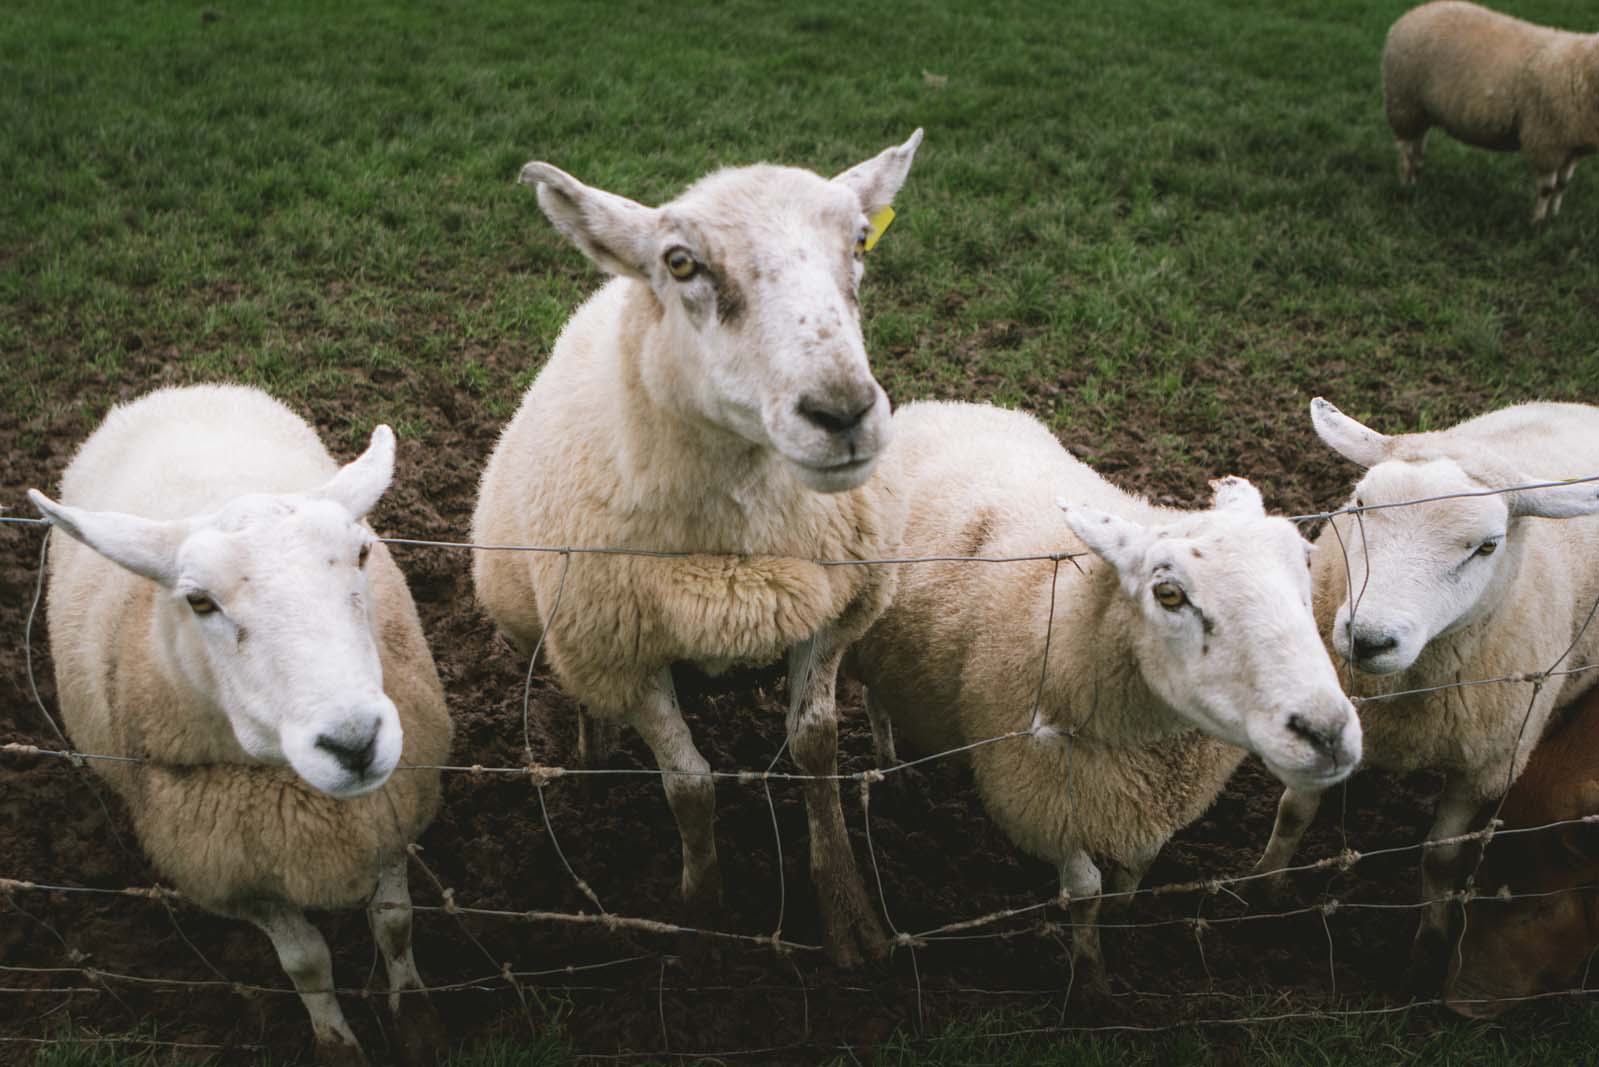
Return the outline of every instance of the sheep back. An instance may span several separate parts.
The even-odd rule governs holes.
[[[1412,9],[1396,21],[1387,36],[1382,62],[1385,109],[1391,128],[1403,139],[1415,139],[1435,124],[1466,144],[1493,150],[1523,151],[1535,167],[1543,172],[1561,166],[1575,149],[1599,146],[1599,115],[1591,85],[1593,74],[1599,74],[1599,52],[1592,36],[1542,27],[1460,0],[1440,0]]]

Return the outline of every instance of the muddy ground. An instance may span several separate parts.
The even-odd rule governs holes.
[[[1036,915],[972,933],[1024,932],[931,944],[853,974],[831,969],[818,954],[435,912],[418,915],[415,954],[429,983],[465,987],[436,996],[456,1044],[560,1024],[582,1052],[712,1053],[779,1047],[758,1062],[805,1062],[987,1009],[1032,1009],[1040,1022],[1055,1022],[1068,985],[1062,939],[1035,933]],[[287,988],[267,940],[253,929],[184,907],[128,897],[23,891],[0,896],[0,1036],[43,1037],[63,1032],[140,1033],[167,1041],[271,1046],[282,1058],[306,1055],[310,1028],[294,995],[240,993],[219,980]],[[1281,920],[1217,923],[1247,910],[1227,893],[1141,897],[1131,919],[1177,923],[1116,932],[1107,943],[1121,996],[1069,1009],[1067,1022],[1154,1024],[1319,1006],[1397,1001],[1414,912],[1348,910]],[[1051,896],[1055,872],[1013,848],[979,810],[967,772],[945,761],[875,787],[870,836],[895,927],[911,932]],[[448,886],[458,904],[493,909],[591,910],[560,861],[527,779],[449,774],[442,815],[420,841],[437,885],[413,867],[416,902],[435,906]],[[89,773],[57,760],[0,755],[0,876],[75,887],[151,886],[159,880],[138,852],[119,803]],[[1065,442],[1091,452],[1107,476],[1168,503],[1199,503],[1211,475],[1241,471],[1258,480],[1272,506],[1296,512],[1335,504],[1352,474],[1311,439],[1302,391],[1285,379],[1275,394],[1247,397],[1271,432],[1255,440],[1191,440],[1181,459],[1165,456],[1125,420],[1108,436]],[[455,762],[519,765],[523,669],[474,605],[465,552],[399,547],[457,722]],[[679,854],[674,826],[656,779],[557,780],[545,790],[550,822],[571,865],[614,913],[676,921]],[[770,809],[760,786],[721,784],[718,831],[729,898],[721,929],[766,936],[781,922],[784,938],[816,944],[819,929],[808,888],[804,806],[797,785],[772,784]],[[374,518],[380,531],[439,540],[465,537],[477,474],[499,427],[471,398],[438,388],[428,437],[403,443],[397,483]],[[1151,870],[1148,886],[1247,871],[1268,836],[1277,789],[1257,762],[1249,761],[1208,816],[1181,833]],[[1438,781],[1361,775],[1330,801],[1306,840],[1305,858],[1419,841]],[[764,768],[781,746],[783,693],[779,677],[746,675],[683,695],[696,739],[715,768]],[[27,691],[22,635],[41,537],[35,528],[0,529],[0,740],[56,745]],[[0,481],[8,506],[24,505],[21,487],[54,485],[74,446],[93,426],[84,415],[63,411],[28,425],[0,411]],[[1299,876],[1298,900],[1404,904],[1417,893],[1416,855]],[[575,708],[542,672],[533,679],[530,732],[540,762],[570,762]],[[342,988],[382,987],[362,913],[322,915]],[[846,685],[840,747],[844,771],[871,767],[871,742],[856,690]],[[378,998],[345,997],[346,1010],[367,1048],[381,1058],[388,1032]],[[326,432],[343,429],[377,383],[357,383],[348,395],[306,413]],[[128,398],[150,385],[182,378],[175,356],[150,353],[139,387],[107,382],[105,396]],[[862,809],[852,787],[844,795],[857,855],[871,879]],[[41,624],[33,642],[40,692],[52,709],[55,687]],[[643,744],[629,738],[611,767],[650,767]],[[521,1000],[498,975],[503,965],[523,973]],[[29,1061],[30,1045],[3,1043],[0,1057]],[[1415,397],[1385,397],[1400,422]],[[120,975],[196,986],[88,976],[83,968]],[[1189,917],[1213,920],[1197,937]],[[1161,429],[1183,437],[1181,419]]]

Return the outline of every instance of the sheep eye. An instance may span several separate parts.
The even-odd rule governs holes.
[[[212,614],[218,610],[216,603],[206,594],[199,592],[192,592],[186,595],[186,599],[194,614],[202,616]]]
[[[681,281],[687,280],[695,276],[699,269],[699,264],[687,250],[680,247],[675,247],[667,252],[664,257],[667,268],[673,277]]]
[[[862,257],[866,250],[868,235],[864,230],[857,234],[854,245],[854,255],[858,258]]]
[[[1175,611],[1187,603],[1187,596],[1181,587],[1172,582],[1163,581],[1153,585],[1152,592],[1155,600],[1164,608],[1170,611]]]
[[[363,544],[358,553],[357,562],[358,567],[363,568],[365,567],[370,556],[371,547],[370,544]]]
[[[1492,555],[1497,548],[1499,543],[1497,540],[1488,540],[1481,543],[1475,551],[1475,555],[1484,557]]]

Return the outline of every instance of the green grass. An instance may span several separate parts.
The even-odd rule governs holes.
[[[442,2],[271,3],[200,6],[19,0],[0,9],[0,440],[10,456],[91,425],[114,400],[158,383],[226,378],[258,383],[319,416],[349,449],[380,419],[423,441],[444,428],[436,394],[457,391],[498,418],[508,415],[597,272],[556,236],[514,177],[523,161],[546,158],[592,183],[653,204],[714,166],[770,159],[835,172],[925,126],[928,136],[863,288],[869,349],[890,396],[983,398],[1034,410],[1093,458],[1103,442],[1134,441],[1153,467],[1204,470],[1214,458],[1310,446],[1304,401],[1318,392],[1385,429],[1428,428],[1502,401],[1599,397],[1599,284],[1590,257],[1599,240],[1599,179],[1580,170],[1560,220],[1542,232],[1526,226],[1531,187],[1523,162],[1434,138],[1421,188],[1399,190],[1377,82],[1377,50],[1398,5],[1351,0],[1139,0],[1086,4],[904,2],[848,5]],[[1050,1041],[998,1037],[1013,1021],[982,1020],[860,1058],[878,1064],[1205,1062],[1216,1056],[1280,1064],[1558,1062],[1590,1058],[1599,1034],[1587,1009],[1531,1033],[1472,1026],[1419,1036],[1392,1019]],[[1577,0],[1526,0],[1516,13],[1577,28],[1593,22]],[[563,1062],[560,1042],[457,1059],[482,1065]],[[38,1064],[163,1063],[168,1059],[104,1059],[87,1047],[40,1053]],[[22,486],[1,486],[0,502],[17,507]]]

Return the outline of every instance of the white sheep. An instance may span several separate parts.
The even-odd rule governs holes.
[[[1428,840],[1453,837],[1483,827],[1538,742],[1553,710],[1570,702],[1595,682],[1592,672],[1556,676],[1537,686],[1510,683],[1455,685],[1599,661],[1599,626],[1585,623],[1599,596],[1599,518],[1599,486],[1590,483],[1383,507],[1450,494],[1487,492],[1540,481],[1599,474],[1599,408],[1574,404],[1537,403],[1508,407],[1441,431],[1390,436],[1377,433],[1317,397],[1310,407],[1315,430],[1331,449],[1366,469],[1349,502],[1364,512],[1337,516],[1321,534],[1313,578],[1318,621],[1332,650],[1352,667],[1347,681],[1355,696],[1407,695],[1362,704],[1367,766],[1399,773],[1432,768],[1447,776]],[[1281,799],[1273,834],[1256,872],[1279,872],[1266,881],[1269,894],[1282,890],[1283,873],[1319,804],[1320,793],[1290,786]],[[1425,908],[1414,946],[1412,983],[1433,992],[1444,976],[1450,920],[1448,905],[1439,901]],[[1480,849],[1456,845],[1428,848],[1422,861],[1423,900],[1432,901],[1465,883]]]
[[[879,739],[901,728],[925,751],[941,751],[1033,728],[1035,708],[1044,730],[970,751],[977,785],[988,812],[1021,848],[1057,865],[1074,923],[1073,971],[1097,982],[1103,971],[1096,922],[1105,863],[1112,894],[1134,889],[1166,840],[1208,808],[1249,748],[1281,779],[1303,787],[1325,787],[1344,779],[1360,758],[1362,730],[1315,630],[1307,566],[1310,548],[1290,521],[1266,516],[1257,489],[1238,477],[1216,481],[1213,511],[1159,509],[1115,487],[1068,453],[1042,424],[1026,414],[978,405],[918,402],[897,412],[893,429],[910,511],[901,555],[912,557],[1020,556],[1081,552],[1072,562],[1017,563],[938,562],[906,564],[892,605],[848,655],[848,668],[868,685],[868,706]]]
[[[87,752],[136,757],[143,763],[91,762],[127,803],[140,842],[161,875],[202,908],[253,923],[267,933],[310,1014],[321,1063],[366,1062],[336,1000],[328,946],[302,909],[366,906],[385,963],[401,1047],[417,1062],[432,1063],[444,1032],[422,989],[412,954],[406,847],[433,819],[440,795],[438,771],[393,771],[400,761],[436,765],[448,754],[451,728],[438,678],[403,576],[361,519],[390,484],[394,458],[394,434],[380,425],[364,455],[340,469],[305,422],[258,390],[233,385],[162,389],[112,411],[79,450],[62,477],[59,504],[32,490],[32,501],[58,531],[49,565],[48,627],[62,715],[74,746]]]
[[[1411,9],[1394,23],[1387,36],[1382,59],[1385,111],[1397,140],[1400,182],[1409,186],[1419,178],[1427,131],[1437,125],[1463,143],[1492,150],[1522,152],[1535,172],[1536,196],[1531,220],[1535,225],[1559,212],[1563,196],[1579,158],[1599,149],[1599,34],[1580,34],[1540,26],[1461,0],[1438,0]]]
[[[552,223],[613,278],[574,313],[487,464],[472,527],[479,543],[595,546],[697,553],[686,558],[483,552],[474,559],[476,593],[503,633],[526,652],[540,639],[556,678],[599,723],[627,722],[655,754],[683,842],[683,897],[698,910],[720,903],[721,879],[713,831],[714,787],[677,705],[669,668],[683,660],[713,670],[789,657],[789,751],[803,772],[822,776],[836,772],[835,671],[845,648],[887,605],[897,573],[891,566],[819,566],[814,559],[870,559],[890,555],[899,540],[904,508],[887,467],[888,401],[869,370],[856,293],[873,221],[902,185],[922,136],[919,129],[905,142],[829,180],[805,170],[765,165],[717,171],[663,207],[651,208],[587,186],[547,163],[529,163],[521,174]],[[836,781],[806,782],[814,874],[828,954],[844,965],[887,948],[849,848]]]

